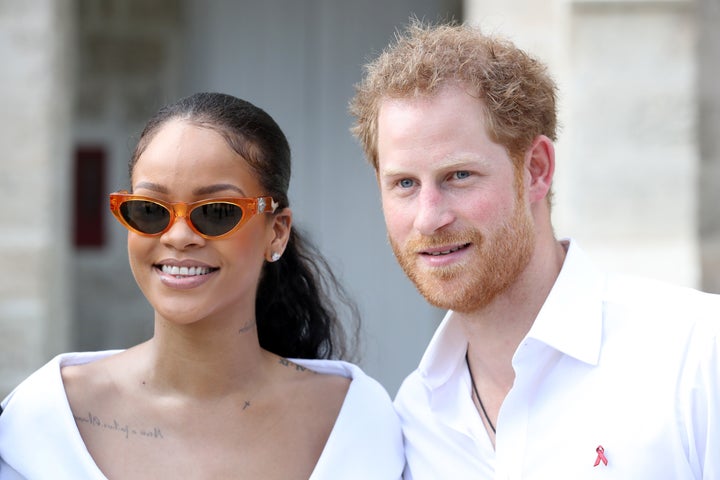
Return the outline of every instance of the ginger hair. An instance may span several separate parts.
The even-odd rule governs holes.
[[[364,78],[356,86],[356,93],[350,104],[350,111],[357,121],[351,130],[361,144],[369,161],[377,172],[378,166],[378,115],[382,100],[390,98],[410,98],[423,95],[430,95],[449,84],[461,85],[472,95],[481,99],[484,105],[484,115],[490,138],[497,143],[504,146],[515,162],[521,161],[526,150],[537,136],[542,134],[555,141],[557,128],[556,85],[549,75],[546,66],[507,40],[483,34],[479,29],[463,24],[454,23],[435,25],[424,24],[418,20],[411,20],[405,30],[397,33],[395,41],[374,60],[366,65]]]

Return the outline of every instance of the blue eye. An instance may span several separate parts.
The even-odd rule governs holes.
[[[399,181],[398,180],[398,185],[402,188],[409,188],[413,186],[414,185],[414,181],[410,179],[406,178]]]
[[[464,179],[469,177],[470,175],[471,174],[467,171],[458,171],[456,172],[455,173],[455,177],[458,179]]]

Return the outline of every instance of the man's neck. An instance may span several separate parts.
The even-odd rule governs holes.
[[[463,324],[469,344],[470,359],[477,374],[495,377],[494,381],[502,385],[512,385],[514,374],[511,363],[515,351],[532,326],[559,274],[566,252],[565,246],[554,239],[545,242],[539,241],[529,263],[515,282],[489,304],[478,311],[467,313],[454,313]]]

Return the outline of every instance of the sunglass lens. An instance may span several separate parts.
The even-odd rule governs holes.
[[[197,230],[203,234],[211,237],[222,235],[230,231],[239,223],[243,216],[243,212],[241,208],[233,204],[217,202],[202,205],[193,209],[190,213],[190,217],[191,221]]]
[[[168,226],[170,218],[170,212],[163,206],[153,202],[137,200],[131,200],[123,203],[120,207],[120,212],[127,223],[133,228],[141,232],[148,234],[156,234],[161,232]]]

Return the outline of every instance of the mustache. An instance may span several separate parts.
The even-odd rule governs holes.
[[[467,230],[460,232],[443,232],[431,236],[423,235],[415,235],[406,241],[403,250],[415,252],[444,247],[451,245],[480,244],[484,242],[484,236],[479,232],[475,230]]]

